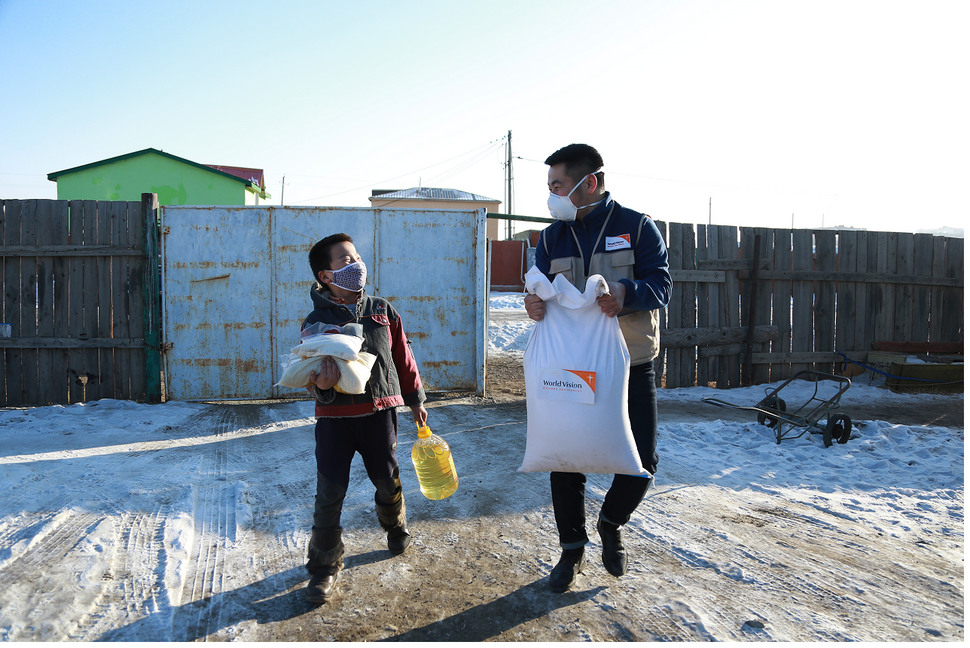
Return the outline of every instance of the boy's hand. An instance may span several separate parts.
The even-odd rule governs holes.
[[[425,408],[421,405],[411,406],[411,408],[415,422],[422,426],[426,424],[427,418],[427,412]]]
[[[339,380],[340,376],[340,371],[336,363],[331,356],[327,356],[322,360],[320,373],[310,370],[310,379],[320,390],[325,391],[335,386]]]
[[[524,304],[529,318],[535,321],[540,321],[544,318],[545,312],[545,308],[543,300],[535,294],[529,294],[524,299]]]

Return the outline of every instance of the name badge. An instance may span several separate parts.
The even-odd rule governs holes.
[[[632,246],[629,234],[623,234],[616,237],[607,236],[605,239],[605,247],[606,251],[611,251],[623,249],[630,249]]]

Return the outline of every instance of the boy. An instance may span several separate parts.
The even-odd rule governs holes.
[[[309,603],[320,604],[332,598],[337,577],[343,566],[343,544],[341,539],[340,514],[349,483],[350,467],[355,452],[360,452],[368,476],[376,488],[375,499],[378,521],[387,532],[388,549],[395,555],[403,552],[410,544],[403,493],[396,454],[398,423],[396,406],[410,405],[415,422],[426,423],[425,396],[417,367],[404,332],[400,316],[386,300],[365,294],[366,268],[349,235],[340,233],[329,236],[316,243],[309,252],[309,261],[316,283],[310,292],[314,309],[303,322],[302,329],[318,322],[339,325],[358,323],[363,326],[364,341],[361,350],[376,355],[376,360],[364,393],[357,395],[338,393],[334,388],[341,375],[336,363],[329,357],[322,360],[319,373],[311,372],[312,387],[307,388],[315,395],[317,488],[307,567],[311,577],[305,594]]]

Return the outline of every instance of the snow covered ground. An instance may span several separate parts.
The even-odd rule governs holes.
[[[691,416],[661,416],[658,481],[627,530],[632,570],[626,581],[605,580],[590,567],[583,577],[616,584],[609,596],[596,587],[576,604],[596,605],[574,617],[623,615],[626,635],[591,623],[572,635],[568,612],[555,606],[498,633],[462,635],[471,638],[531,639],[862,640],[963,640],[964,429],[906,426],[878,420],[854,420],[851,440],[825,449],[819,434],[776,443],[773,430],[754,422],[727,421],[705,396],[751,405],[764,395],[764,386],[720,392],[705,388],[661,391],[661,406],[688,403]],[[342,611],[309,636],[309,620],[297,632],[268,637],[264,628],[296,619],[267,612],[269,592],[246,605],[219,596],[263,582],[293,595],[273,605],[298,605],[313,473],[311,405],[300,401],[261,411],[178,402],[156,405],[104,400],[85,404],[0,411],[0,640],[142,640],[403,637],[406,620],[362,635],[348,635],[341,624],[362,611]],[[558,557],[544,475],[516,473],[522,452],[493,457],[488,470],[472,462],[487,434],[513,434],[523,448],[524,416],[475,412],[473,404],[430,408],[430,425],[451,441],[463,487],[436,510],[420,497],[405,451],[399,453],[413,527],[427,519],[425,536],[402,560],[420,561],[423,553],[462,543],[467,525],[479,525],[484,498],[496,498],[497,525],[528,524],[518,543],[499,540],[494,555],[521,550],[521,578],[541,584]],[[841,400],[845,410],[885,400],[925,409],[964,400],[962,395],[901,395],[858,381]],[[493,352],[522,354],[531,322],[495,317],[488,340]],[[372,490],[357,465],[344,527],[374,528]],[[411,578],[418,567],[398,561],[374,578],[382,586]],[[522,295],[492,294],[491,312],[521,310]],[[789,404],[813,397],[810,384],[787,388]],[[361,573],[378,567],[362,561],[344,577],[363,588]],[[590,491],[602,495],[607,477],[591,476]],[[415,439],[402,415],[402,451]],[[805,552],[815,535],[840,539]],[[658,630],[658,614],[676,630]],[[885,573],[876,567],[882,554],[888,562]],[[717,594],[716,583],[728,583],[732,589]],[[642,611],[621,610],[639,600]],[[833,609],[820,609],[819,600],[831,600]]]

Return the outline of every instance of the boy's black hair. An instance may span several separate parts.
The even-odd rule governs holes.
[[[600,171],[604,164],[602,157],[595,148],[586,144],[580,144],[574,143],[559,149],[545,160],[545,164],[551,166],[563,164],[566,175],[575,181],[579,181],[588,174],[596,173],[601,184],[603,180],[603,175]]]
[[[344,233],[338,233],[329,236],[317,242],[311,249],[308,256],[311,268],[315,281],[319,282],[318,276],[320,271],[325,270],[330,270],[332,261],[331,254],[331,248],[338,243],[347,242],[353,243],[353,239],[348,235]]]

